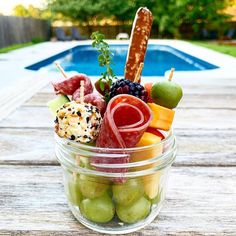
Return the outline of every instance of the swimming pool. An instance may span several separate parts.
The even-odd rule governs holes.
[[[153,44],[149,44],[148,47],[145,59],[145,63],[142,75],[145,76],[163,76],[167,70],[170,70],[170,68],[175,67],[176,71],[196,71],[209,70],[218,68],[218,67],[205,61],[185,53],[170,46]],[[95,49],[88,45],[81,45],[65,51],[32,65],[25,68],[27,69],[34,70],[38,70],[46,67],[50,71],[56,71],[55,66],[51,64],[56,60],[59,60],[65,71],[75,71],[83,73],[92,76],[100,75],[104,70],[104,68],[100,67],[97,60],[98,53]],[[115,44],[110,46],[110,48],[114,55],[113,59],[114,63],[113,67],[114,71],[117,76],[123,76],[124,72],[124,67],[127,55],[128,45]]]

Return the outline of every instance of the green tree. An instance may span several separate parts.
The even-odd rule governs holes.
[[[25,17],[29,17],[29,13],[27,9],[27,8],[20,4],[18,5],[16,5],[13,9],[13,14],[14,16]]]
[[[228,6],[229,2],[228,0],[167,0],[163,1],[161,0],[157,0],[158,7],[155,8],[154,13],[155,17],[155,21],[159,26],[159,30],[161,34],[166,32],[172,34],[177,37],[180,37],[180,27],[185,24],[186,25],[192,26],[193,32],[198,33],[200,29],[210,27],[215,28],[223,28],[225,21],[230,18],[223,10]]]
[[[198,32],[201,29],[206,27],[219,28],[223,28],[222,26],[229,16],[224,13],[224,9],[235,0],[49,0],[49,5],[48,5],[53,12],[60,13],[72,19],[85,24],[92,24],[97,23],[104,18],[122,22],[122,23],[126,22],[132,23],[136,10],[141,6],[146,6],[152,11],[154,19],[154,24],[158,26],[159,32],[162,35],[168,34],[176,37],[180,37],[180,30],[181,26],[186,25],[191,26],[194,32]]]
[[[43,9],[37,8],[32,5],[30,5],[27,7],[24,6],[20,4],[17,4],[13,9],[13,14],[14,16],[25,17],[29,17],[41,19],[52,19],[53,17],[52,12],[48,9]]]

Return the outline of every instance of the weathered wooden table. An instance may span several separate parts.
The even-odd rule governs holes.
[[[220,81],[216,83],[204,83],[197,85],[186,85],[184,98],[176,114],[175,127],[179,148],[179,152],[171,173],[166,202],[160,214],[155,221],[145,228],[132,235],[236,235],[236,80]],[[83,226],[74,219],[68,208],[64,194],[61,169],[54,156],[53,123],[48,110],[45,105],[53,96],[51,87],[47,86],[0,123],[0,143],[1,147],[0,160],[0,235],[100,235]]]

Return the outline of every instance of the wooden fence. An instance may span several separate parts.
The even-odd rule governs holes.
[[[87,37],[88,39],[92,33],[92,32],[97,31],[104,34],[107,39],[115,39],[117,34],[123,32],[128,33],[128,35],[130,35],[132,27],[132,25],[121,25],[113,26],[106,25],[102,26],[79,26],[77,27],[82,35]],[[157,38],[158,36],[158,27],[156,26],[154,26],[152,27],[151,38]],[[71,27],[63,27],[63,28],[65,32],[68,36],[71,35]],[[53,30],[52,30],[54,37],[55,35],[55,29],[58,27],[53,27]]]
[[[51,29],[50,22],[48,21],[30,18],[19,17],[7,16],[0,16],[0,48],[9,46],[13,44],[23,43],[30,42],[33,40],[46,40],[50,39],[50,33]]]

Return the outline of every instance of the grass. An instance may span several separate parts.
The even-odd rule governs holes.
[[[236,57],[236,46],[234,45],[220,45],[219,43],[215,42],[198,41],[191,41],[191,43],[208,48],[222,53],[230,55],[234,57]]]
[[[31,46],[38,43],[43,42],[43,40],[39,38],[35,38],[34,40],[33,38],[31,42],[30,42],[18,44],[15,44],[8,47],[2,48],[0,48],[0,53],[5,53],[18,49],[26,47]]]
[[[25,47],[30,46],[34,44],[33,42],[29,42],[27,43],[17,44],[9,46],[10,47],[0,48],[0,53],[5,53],[18,49]]]

